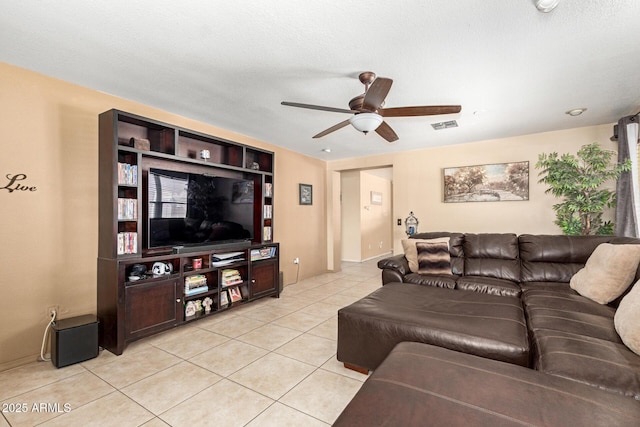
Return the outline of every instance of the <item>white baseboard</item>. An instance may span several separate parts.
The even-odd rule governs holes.
[[[341,262],[349,262],[360,263],[376,259],[382,257],[390,256],[393,255],[393,251],[391,249],[390,251],[383,253],[364,259],[359,260],[347,259],[342,259]]]

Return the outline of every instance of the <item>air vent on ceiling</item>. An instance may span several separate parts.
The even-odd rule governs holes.
[[[432,127],[436,130],[440,130],[449,128],[458,127],[457,121],[455,120],[450,120],[452,121],[448,121],[436,123],[432,124]]]

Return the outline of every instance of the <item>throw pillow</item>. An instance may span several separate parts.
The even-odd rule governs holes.
[[[448,243],[443,242],[437,243],[417,242],[416,244],[418,264],[418,273],[423,274],[451,274],[451,263]]]
[[[416,243],[420,242],[435,243],[440,243],[444,242],[449,244],[450,238],[448,237],[442,237],[444,238],[424,239],[406,239],[401,241],[404,251],[406,260],[407,259],[410,271],[417,274],[419,268],[418,265]]]
[[[640,280],[633,287],[629,293],[622,299],[614,316],[614,322],[615,328],[623,342],[630,350],[640,356]]]
[[[637,269],[640,262],[640,245],[628,245],[624,244],[616,245],[604,243],[595,248],[583,268],[576,273],[570,280],[570,287],[581,295],[601,304],[606,304],[623,294],[633,281]]]

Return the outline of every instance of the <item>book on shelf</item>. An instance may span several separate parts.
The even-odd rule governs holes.
[[[126,163],[122,163],[118,162],[118,185],[130,185],[134,186],[137,185],[138,167],[137,165],[133,165]]]
[[[138,206],[137,199],[125,198],[118,198],[117,203],[117,212],[118,220],[136,220],[138,215]]]
[[[194,275],[186,277],[184,282],[185,284],[185,291],[191,291],[191,290],[208,286],[207,279],[205,275]]]
[[[137,253],[138,243],[137,232],[121,232],[117,234],[117,255],[129,254],[133,254]]]
[[[205,285],[205,286],[192,289],[189,290],[185,289],[184,294],[186,296],[190,296],[206,292],[209,290],[208,286]]]
[[[227,287],[237,285],[243,283],[243,280],[240,273],[237,269],[226,269],[221,271],[221,282],[223,287]]]
[[[264,190],[264,196],[267,197],[273,197],[273,184],[271,183],[265,183]]]
[[[272,239],[272,230],[271,226],[265,226],[263,229],[263,240],[266,241],[271,241]]]
[[[252,249],[251,252],[251,261],[255,261],[272,258],[276,256],[276,249],[275,245],[270,247],[266,247],[258,249]]]
[[[270,219],[272,218],[272,214],[273,208],[272,210],[272,205],[264,205],[263,208],[263,215],[264,219]]]

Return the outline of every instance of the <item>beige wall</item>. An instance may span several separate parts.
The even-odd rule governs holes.
[[[341,232],[342,254],[341,259],[344,261],[362,261],[361,225],[360,176],[360,171],[346,171],[341,174]]]
[[[329,172],[380,167],[391,164],[393,168],[393,225],[394,253],[402,253],[400,239],[406,238],[404,225],[400,226],[394,225],[397,218],[404,220],[412,210],[420,222],[418,231],[502,232],[548,234],[560,234],[561,230],[554,224],[555,216],[552,205],[558,201],[551,195],[544,193],[546,186],[538,183],[539,177],[535,165],[539,153],[559,152],[575,154],[582,145],[598,142],[605,148],[616,150],[617,145],[609,140],[612,133],[612,124],[587,127],[494,140],[406,152],[393,155],[376,156],[328,162]],[[442,178],[442,169],[449,167],[509,162],[530,161],[530,200],[521,202],[443,203]],[[327,196],[334,200],[331,206],[335,209],[335,200],[339,196],[332,192]],[[329,246],[335,248],[337,243],[329,241]],[[327,213],[335,216],[335,211]],[[402,138],[397,143],[402,144]]]
[[[26,174],[27,178],[22,184],[36,187],[36,191],[9,191],[0,188],[0,248],[2,297],[0,303],[0,370],[35,359],[48,318],[46,310],[50,306],[59,306],[62,318],[96,312],[96,274],[98,202],[98,116],[100,112],[115,108],[224,138],[274,151],[276,160],[274,194],[274,238],[281,243],[281,267],[286,285],[296,280],[296,267],[292,261],[296,256],[301,258],[300,279],[326,271],[327,266],[325,184],[327,180],[325,162],[221,129],[163,111],[64,82],[5,64],[0,64],[0,139],[2,146],[0,161],[0,187],[6,186],[6,174]],[[298,182],[313,184],[314,206],[298,206]]]

